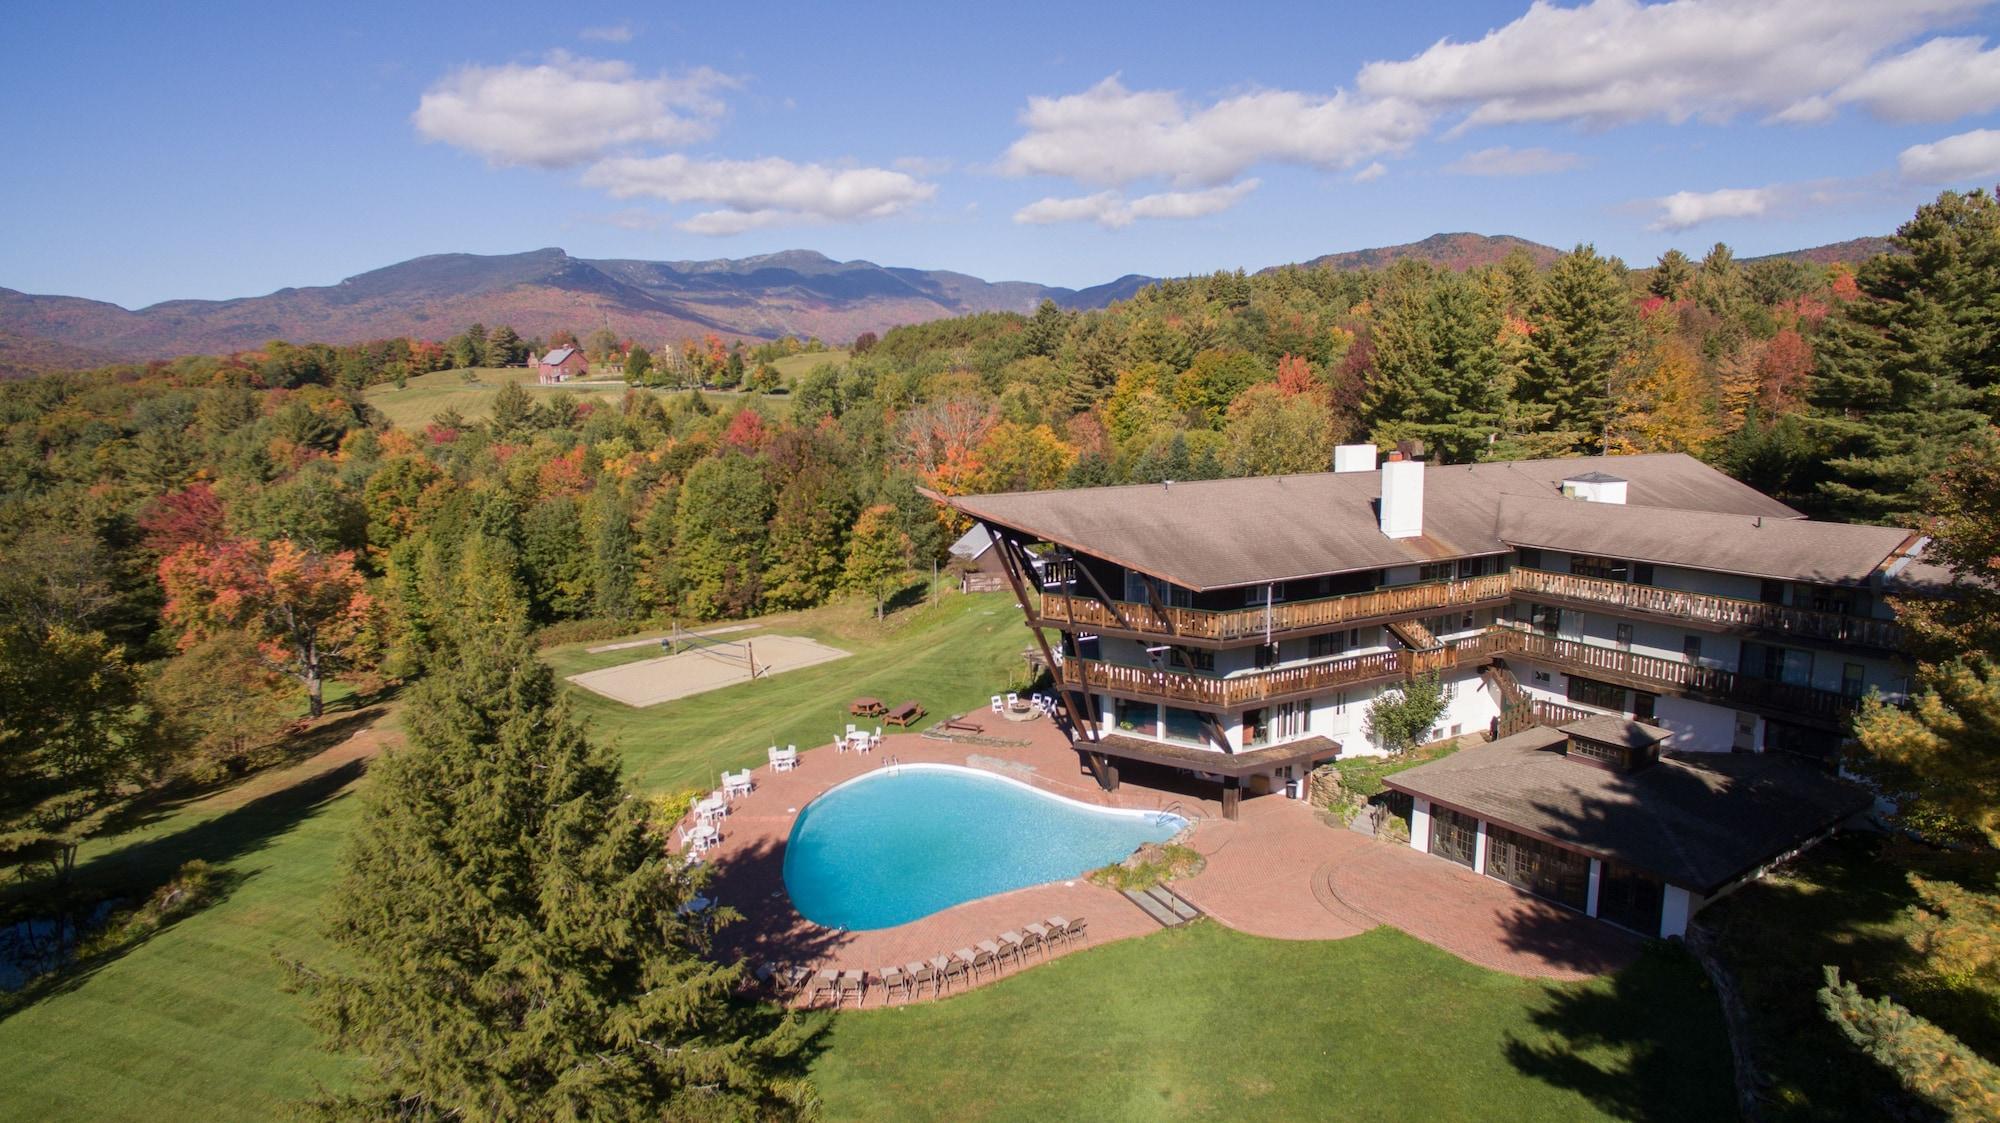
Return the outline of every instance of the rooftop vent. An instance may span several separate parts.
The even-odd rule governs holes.
[[[1567,736],[1562,749],[1568,757],[1579,762],[1620,772],[1634,772],[1658,762],[1660,746],[1671,734],[1666,730],[1621,717],[1602,715],[1587,718],[1561,726],[1557,730]]]
[[[1334,472],[1341,473],[1375,471],[1377,450],[1374,444],[1337,445],[1334,454]]]
[[[1622,505],[1626,504],[1628,481],[1596,470],[1562,479],[1561,488],[1563,496],[1594,502]]]
[[[1379,525],[1382,533],[1391,540],[1420,537],[1423,533],[1424,464],[1420,461],[1403,458],[1400,454],[1392,452],[1380,469]]]

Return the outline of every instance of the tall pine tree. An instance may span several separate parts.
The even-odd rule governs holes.
[[[590,744],[526,637],[522,605],[482,589],[480,609],[459,625],[455,664],[419,684],[408,708],[409,745],[376,763],[329,912],[338,961],[289,969],[328,1045],[366,1057],[361,1089],[313,1104],[322,1117],[386,1119],[735,1119],[807,1117],[817,1108],[797,1059],[810,1031],[804,1023],[738,997],[743,967],[709,961],[709,921],[688,907],[703,885],[702,871],[669,856],[609,750]]]
[[[1481,287],[1460,273],[1437,273],[1414,262],[1396,264],[1384,294],[1376,330],[1374,367],[1362,391],[1363,420],[1376,444],[1389,444],[1408,438],[1421,439],[1437,458],[1449,463],[1468,463],[1481,457],[1501,426],[1508,382],[1496,342],[1502,325],[1499,314]]]
[[[1807,396],[1813,408],[1811,427],[1825,449],[1828,475],[1818,490],[1829,512],[1848,520],[1910,523],[1927,508],[1947,458],[1964,445],[1990,442],[2000,376],[2000,333],[1994,330],[1995,309],[2000,307],[2000,205],[1982,190],[1963,195],[1947,191],[1900,227],[1893,241],[1900,253],[1878,255],[1863,265],[1855,277],[1860,296],[1828,320],[1817,350],[1818,370]]]
[[[1609,385],[1612,374],[1630,346],[1634,332],[1634,318],[1619,262],[1599,256],[1591,245],[1580,245],[1552,266],[1529,305],[1528,316],[1532,329],[1520,384],[1520,398],[1530,421],[1570,449],[1600,451],[1610,411]]]

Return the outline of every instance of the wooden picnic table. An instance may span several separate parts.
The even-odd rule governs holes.
[[[892,709],[882,718],[885,723],[906,728],[924,716],[926,710],[918,703],[910,700]]]
[[[882,714],[886,708],[879,699],[872,697],[861,697],[854,700],[850,705],[849,709],[851,715],[872,717]]]

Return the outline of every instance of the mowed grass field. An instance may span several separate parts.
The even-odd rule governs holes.
[[[789,356],[773,361],[772,365],[790,384],[819,366],[824,364],[845,368],[851,355],[847,350],[829,350],[829,351],[805,353]]]
[[[364,398],[397,427],[417,431],[446,409],[455,409],[466,421],[481,421],[491,416],[493,396],[504,383],[517,383],[534,395],[543,396],[565,391],[578,398],[616,405],[622,402],[627,388],[619,371],[597,366],[583,383],[616,382],[614,386],[568,384],[553,386],[540,385],[531,367],[436,371],[409,379],[401,390],[392,383],[381,383],[364,390]],[[701,391],[716,408],[734,408],[726,403],[754,398],[780,417],[790,407],[787,395],[758,395],[740,391]],[[834,353],[845,357],[844,351],[793,357],[778,361],[781,370],[805,357],[825,362]],[[691,392],[653,388],[662,401]],[[815,363],[807,363],[798,373],[810,370]]]
[[[1266,941],[1205,924],[1083,952],[940,1005],[839,1015],[822,1044],[813,1070],[833,1119],[1210,1118],[1490,1119],[1718,1118],[1729,1114],[1729,1066],[1717,1007],[1698,969],[1680,956],[1649,957],[1612,979],[1560,986],[1480,970],[1392,930],[1330,943]],[[282,1117],[289,1102],[352,1078],[358,1062],[320,1052],[283,987],[278,957],[326,962],[318,904],[337,876],[341,843],[357,819],[361,766],[319,758],[178,809],[87,851],[80,876],[108,886],[156,884],[187,858],[205,858],[238,879],[224,899],[0,1020],[0,1117],[45,1120],[245,1120]],[[598,736],[619,746],[638,785],[652,791],[708,784],[722,768],[761,763],[771,741],[816,745],[845,722],[845,704],[855,693],[922,701],[935,716],[977,707],[1018,673],[1026,635],[1009,595],[994,594],[905,609],[880,626],[856,603],[756,621],[756,630],[809,636],[854,652],[853,657],[639,711],[575,690],[571,696]],[[653,656],[650,646],[592,655],[577,644],[545,653],[559,674]]]

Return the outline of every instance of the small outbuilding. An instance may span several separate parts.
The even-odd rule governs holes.
[[[539,384],[557,384],[581,377],[588,372],[588,360],[578,348],[565,346],[552,349],[536,362],[537,378]]]
[[[953,569],[960,573],[961,592],[988,592],[1001,590],[1006,584],[1005,570],[991,535],[984,524],[976,523],[950,547],[949,552],[954,560]]]

